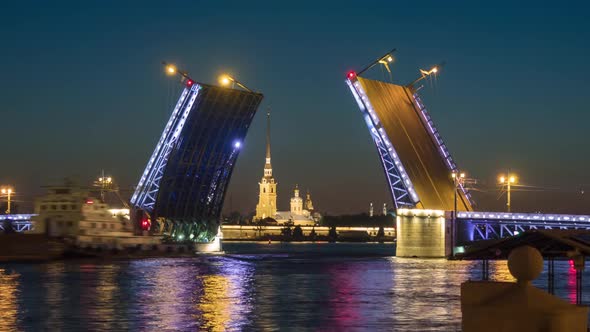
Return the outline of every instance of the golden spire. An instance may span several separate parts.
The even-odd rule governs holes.
[[[264,176],[267,177],[272,177],[271,155],[270,144],[270,107],[267,112],[267,122],[266,143],[266,160],[264,170]]]

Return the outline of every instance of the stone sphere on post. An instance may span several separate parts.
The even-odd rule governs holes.
[[[543,269],[543,258],[541,254],[537,249],[530,246],[522,246],[512,250],[508,257],[508,268],[513,277],[515,277],[519,283],[529,283],[540,275]]]

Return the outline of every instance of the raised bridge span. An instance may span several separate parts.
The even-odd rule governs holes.
[[[397,221],[398,255],[442,257],[454,253],[454,248],[474,241],[513,236],[530,229],[590,229],[590,216],[577,215],[477,212],[473,209],[474,203],[469,193],[460,182],[456,184],[451,174],[457,172],[458,168],[413,84],[405,86],[366,78],[351,72],[347,76],[346,82],[360,110],[378,152],[392,199],[397,210]],[[429,72],[421,71],[424,78],[436,71],[436,67]],[[373,63],[385,63],[390,54]]]
[[[349,75],[346,81],[359,107],[379,154],[392,197],[396,208],[414,208],[448,210],[454,210],[455,185],[450,175],[457,167],[421,100],[414,88],[360,77],[356,75]],[[463,187],[459,190],[457,210],[472,211],[471,199],[468,192]]]
[[[173,241],[211,242],[217,236],[221,218],[221,211],[233,169],[252,120],[263,98],[262,94],[246,89],[237,89],[206,84],[196,82],[184,74],[183,78],[185,86],[152,154],[141,176],[136,189],[131,198],[131,205],[134,211],[132,218],[145,230],[160,232]]]

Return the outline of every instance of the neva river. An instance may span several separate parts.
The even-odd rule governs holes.
[[[460,283],[469,279],[476,280],[481,278],[480,262],[395,258],[393,244],[339,244],[317,243],[297,244],[225,243],[226,255],[203,258],[161,259],[147,259],[127,261],[69,261],[46,264],[0,264],[0,331],[96,331],[100,330],[119,331],[257,331],[288,330],[294,331],[357,330],[402,331],[452,331],[460,329]],[[565,261],[556,263],[556,292],[562,297],[575,302],[575,273]],[[505,262],[490,262],[491,278],[497,280],[511,280]],[[546,288],[546,273],[535,282],[538,287]],[[584,295],[584,302],[588,303],[590,297]]]

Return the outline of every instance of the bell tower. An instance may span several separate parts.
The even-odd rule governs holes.
[[[313,203],[311,199],[311,195],[309,191],[310,190],[307,190],[305,204],[305,209],[311,212],[314,210]]]
[[[291,198],[290,203],[291,211],[290,209],[291,214],[296,215],[302,215],[303,213],[303,201],[301,197],[299,196],[299,192],[298,185],[296,185],[294,189],[294,196]]]
[[[259,183],[259,201],[256,207],[256,214],[253,220],[260,220],[269,217],[274,218],[277,210],[276,205],[277,195],[276,188],[277,184],[272,174],[270,140],[270,109],[267,113],[266,151],[266,157],[264,169],[264,174]]]

